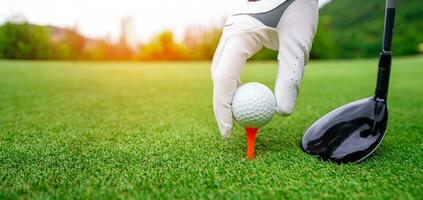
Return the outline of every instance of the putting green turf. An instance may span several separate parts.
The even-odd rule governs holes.
[[[319,198],[335,198],[422,199],[423,192],[423,57],[395,59],[393,66],[389,105],[390,112],[388,132],[381,146],[371,158],[359,164],[340,165],[321,161],[302,152],[299,145],[304,129],[321,116],[334,108],[352,101],[371,96],[374,90],[377,60],[333,61],[313,61],[307,67],[294,115],[288,118],[277,117],[260,131],[256,143],[256,160],[248,161],[245,154],[246,136],[238,125],[232,137],[226,141],[221,138],[216,127],[212,111],[212,89],[208,63],[117,63],[0,61],[0,199],[21,197],[32,198],[141,198],[242,198],[246,197],[267,198],[273,197],[302,199]],[[273,88],[276,71],[276,62],[248,64],[243,75],[243,81],[259,81]]]

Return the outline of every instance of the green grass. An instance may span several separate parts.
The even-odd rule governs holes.
[[[233,137],[226,141],[219,136],[212,112],[212,84],[209,77],[209,63],[119,63],[0,61],[0,199],[17,198],[91,198],[95,199],[112,198],[253,198],[288,198],[299,199],[330,198],[423,199],[423,57],[396,59],[393,66],[389,104],[390,114],[388,132],[382,144],[372,157],[362,163],[342,165],[320,161],[301,151],[299,144],[304,129],[321,116],[334,108],[352,101],[371,96],[374,90],[377,60],[336,61],[312,62],[307,66],[300,94],[294,115],[288,118],[278,117],[260,131],[256,144],[256,160],[248,161],[245,155],[245,135],[241,127],[237,126]],[[273,88],[277,63],[249,63],[243,75],[243,81],[259,81]]]

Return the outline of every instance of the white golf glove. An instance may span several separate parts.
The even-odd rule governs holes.
[[[232,132],[233,122],[231,107],[232,99],[235,91],[240,84],[240,78],[241,72],[247,60],[264,47],[279,51],[278,56],[278,60],[279,66],[277,79],[275,85],[275,93],[277,104],[277,114],[287,116],[291,114],[293,110],[299,90],[299,86],[303,75],[304,66],[308,61],[309,55],[316,30],[318,21],[318,0],[262,0],[258,1],[245,2],[241,9],[229,18],[225,24],[221,38],[213,59],[211,70],[214,87],[213,102],[215,115],[221,135],[225,138],[228,138]]]

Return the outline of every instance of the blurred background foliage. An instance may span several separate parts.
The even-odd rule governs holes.
[[[76,28],[70,29],[66,29],[50,26],[42,26],[34,25],[22,20],[11,20],[0,26],[0,59],[24,59],[43,60],[47,59],[58,60],[143,60],[148,61],[159,60],[211,60],[219,40],[222,31],[218,28],[191,27],[186,30],[183,41],[176,41],[173,33],[169,30],[165,30],[155,36],[148,42],[140,45],[136,48],[131,47],[123,35],[118,42],[114,42],[104,39],[95,39],[87,38],[80,34]]]
[[[130,46],[124,35],[118,42],[112,42],[105,39],[97,39],[87,38],[80,34],[76,28],[67,29],[50,26],[42,26],[30,24],[21,19],[11,19],[0,26],[0,59],[40,59],[69,60],[144,60],[148,61],[159,60],[211,60],[219,40],[222,30],[218,28],[209,28],[202,26],[187,27],[182,41],[177,41],[173,33],[168,30],[163,31],[147,42],[142,44],[135,48]],[[311,55],[311,59],[335,59],[352,58],[375,57],[380,49],[384,15],[384,4],[379,1],[356,0],[352,2],[347,0],[335,0],[320,10],[319,25]],[[421,9],[423,5],[423,0],[402,0],[397,3],[398,8],[396,22],[393,53],[398,56],[420,54],[423,50],[423,13]],[[251,59],[264,60],[276,59],[278,53],[269,49],[264,49]]]
[[[384,5],[383,1],[356,0],[352,2],[348,0],[335,0],[322,9],[320,13],[319,27],[313,49],[312,54],[312,58],[328,59],[333,58],[351,58],[372,57],[376,56],[381,46],[381,37],[383,33]],[[411,55],[421,53],[418,48],[419,44],[423,43],[423,0],[401,0],[397,2],[397,7],[395,27],[395,33],[393,43],[393,55]]]

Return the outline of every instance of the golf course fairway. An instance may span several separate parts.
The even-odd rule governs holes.
[[[212,82],[210,76],[210,64],[206,62],[146,63],[127,62],[117,63],[86,62],[0,61],[0,199],[18,198],[55,199],[168,198],[275,198],[312,199],[318,198],[357,199],[367,198],[384,199],[422,199],[423,191],[423,57],[394,58],[389,95],[389,122],[387,135],[378,150],[370,157],[361,163],[340,165],[321,161],[303,152],[299,145],[304,131],[310,124],[329,111],[344,104],[373,95],[376,79],[377,59],[325,61],[312,61],[306,66],[299,97],[293,115],[287,118],[277,116],[259,132],[255,145],[255,158],[252,162],[246,158],[246,136],[242,127],[237,125],[231,138],[227,140],[221,138],[214,120],[212,104]],[[262,83],[273,89],[277,70],[277,62],[252,62],[247,65],[242,76],[243,83],[253,81]]]

